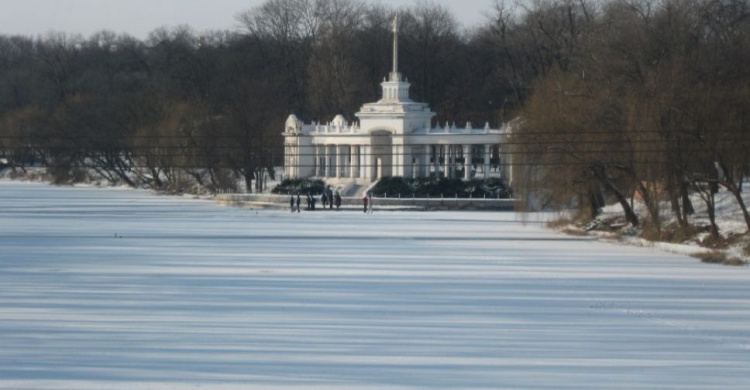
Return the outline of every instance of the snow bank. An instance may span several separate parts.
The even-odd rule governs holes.
[[[716,221],[721,235],[725,237],[735,235],[741,235],[746,233],[748,229],[741,210],[737,203],[736,199],[729,191],[723,190],[716,194]],[[624,237],[617,240],[621,243],[640,246],[652,246],[675,253],[693,256],[702,253],[710,252],[711,250],[700,246],[700,241],[706,237],[708,233],[704,233],[680,243],[667,243],[651,242],[634,237]],[[696,213],[688,221],[695,226],[709,226],[706,205],[696,193],[691,198]],[[749,241],[745,240],[725,250],[728,256],[750,261],[745,253],[745,246],[750,245]],[[614,204],[604,208],[602,214],[596,219],[607,220],[623,214],[620,205]],[[634,210],[642,220],[646,218],[648,213],[643,202],[635,202]],[[661,215],[667,216],[671,215],[670,206],[666,202],[661,205]],[[750,204],[750,189],[745,188],[743,192],[743,199],[746,204]],[[676,218],[672,217],[663,222],[664,225],[677,224]]]

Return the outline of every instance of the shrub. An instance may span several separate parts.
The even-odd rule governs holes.
[[[321,180],[299,179],[285,179],[271,191],[275,194],[294,194],[298,193],[303,194],[319,194],[323,192],[325,188],[325,183]]]
[[[654,242],[659,241],[662,237],[661,231],[658,226],[654,224],[649,222],[645,222],[640,237],[648,241]]]
[[[569,219],[565,218],[560,218],[549,222],[547,222],[546,226],[551,229],[560,229],[568,227],[572,222]]]
[[[380,180],[372,190],[373,196],[380,197],[386,196],[397,197],[400,195],[404,197],[410,197],[412,194],[412,189],[406,179],[399,177],[388,177]]]
[[[569,228],[564,228],[562,231],[564,234],[572,236],[587,236],[590,234],[584,230]]]
[[[668,242],[675,243],[681,243],[689,240],[693,238],[697,234],[697,230],[694,226],[690,225],[683,227],[676,223],[668,225],[664,227],[661,233],[661,240]]]
[[[694,255],[704,263],[717,264],[722,264],[727,261],[727,257],[725,253],[720,251],[711,251],[709,252],[701,253]]]
[[[723,265],[730,266],[746,266],[747,264],[746,262],[741,259],[736,257],[732,257],[722,262]]]
[[[378,183],[372,190],[374,196],[382,197],[386,195],[390,197],[396,197],[400,195],[403,197],[412,197],[410,196],[437,198],[442,197],[451,198],[455,197],[462,198],[481,198],[485,197],[490,198],[506,198],[510,197],[510,192],[502,181],[498,179],[490,179],[486,181],[478,180],[473,180],[466,182],[459,179],[433,178],[405,179],[401,177],[390,177],[381,179]]]
[[[457,195],[460,197],[469,197],[464,195],[465,189],[465,184],[461,180],[441,178],[437,180],[423,179],[418,180],[415,190],[416,197],[456,197]]]

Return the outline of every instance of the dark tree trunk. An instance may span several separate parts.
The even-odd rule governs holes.
[[[686,228],[688,223],[687,224],[687,219],[681,204],[680,203],[678,194],[670,193],[670,202],[671,208],[673,212],[677,218],[679,224],[682,228]]]
[[[638,217],[634,212],[630,205],[627,198],[611,183],[605,183],[605,187],[614,195],[620,204],[623,209],[626,218],[629,223],[633,226],[639,226],[639,221]]]
[[[627,221],[633,226],[639,226],[639,221],[638,217],[634,212],[626,196],[617,187],[613,181],[609,178],[605,167],[594,167],[592,170],[594,175],[602,184],[605,190],[613,194],[622,207]]]
[[[668,189],[670,205],[673,213],[677,218],[679,224],[683,229],[687,228],[687,216],[685,213],[680,201],[681,199],[681,194],[680,187],[676,184],[681,182],[678,174],[673,174],[669,176]]]
[[[198,172],[192,170],[186,169],[185,172],[190,176],[194,178],[198,184],[202,187],[205,185],[202,175]]]
[[[715,200],[713,191],[713,187],[709,190],[710,194],[709,194],[710,200],[706,201],[707,206],[707,210],[710,223],[710,229],[709,231],[711,236],[715,239],[720,238],[719,230],[716,224],[715,205]]]
[[[149,169],[152,176],[153,181],[155,184],[157,189],[159,189],[163,187],[163,183],[160,178],[160,173],[157,167],[150,167]]]
[[[742,211],[749,233],[750,231],[750,214],[744,201],[742,197],[741,189],[734,187],[729,188],[730,192],[734,195]]]
[[[725,174],[725,179],[722,184],[733,194],[737,201],[737,202],[741,209],[745,220],[749,232],[750,230],[750,213],[749,213],[746,205],[742,196],[741,181],[742,180],[738,180],[739,183],[735,182],[733,175]],[[721,166],[724,172],[729,172],[725,164],[721,163]],[[741,173],[739,177],[742,177]]]
[[[245,188],[248,194],[249,193],[253,193],[253,183],[254,175],[251,169],[246,169],[243,171],[243,175],[245,182]]]
[[[682,205],[685,216],[692,215],[696,212],[689,196],[688,183],[684,180],[681,181],[680,189],[682,200]]]
[[[126,183],[129,187],[135,188],[137,187],[136,183],[124,172],[116,168],[115,172],[119,179]]]
[[[607,191],[611,192],[615,197],[620,204],[623,209],[626,219],[632,226],[639,226],[639,221],[638,217],[634,212],[627,198],[617,187],[610,179],[606,177],[606,174],[599,172],[597,175],[601,181]]]
[[[605,206],[604,198],[600,190],[591,190],[589,194],[589,201],[591,213],[592,218],[596,218],[601,213],[601,209]]]

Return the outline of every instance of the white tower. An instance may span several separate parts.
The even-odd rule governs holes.
[[[393,66],[388,79],[382,83],[382,99],[375,103],[365,104],[356,115],[360,120],[362,129],[366,131],[377,128],[377,129],[386,128],[391,130],[393,135],[403,135],[415,129],[423,129],[429,127],[431,120],[436,114],[429,109],[427,104],[412,101],[409,96],[410,83],[406,81],[398,69],[399,29],[398,14],[393,21]]]

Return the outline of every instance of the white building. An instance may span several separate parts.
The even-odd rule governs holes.
[[[381,101],[364,105],[356,115],[360,122],[348,123],[340,114],[329,124],[304,124],[294,115],[290,115],[285,126],[285,169],[287,178],[327,178],[349,179],[364,183],[391,176],[410,178],[437,177],[472,179],[479,178],[499,177],[512,187],[512,157],[506,144],[511,135],[510,127],[507,123],[500,129],[491,129],[488,123],[484,128],[473,128],[470,123],[461,128],[451,125],[432,127],[432,119],[436,115],[427,104],[412,101],[409,97],[410,84],[398,71],[398,26],[397,19],[394,23],[394,43],[393,70],[382,84],[383,93]]]

